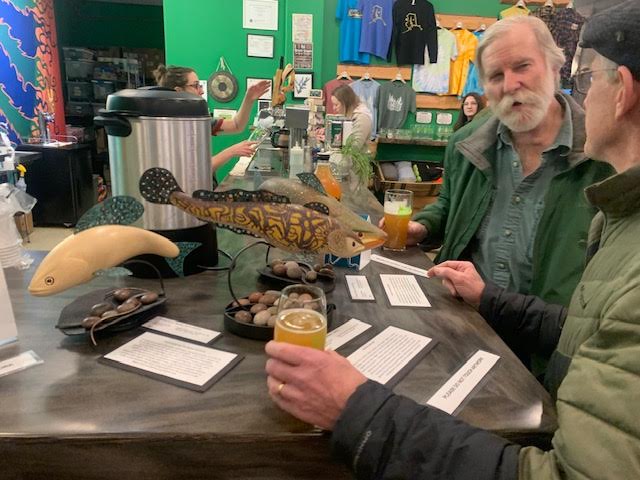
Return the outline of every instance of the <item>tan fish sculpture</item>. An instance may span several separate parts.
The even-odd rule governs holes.
[[[46,296],[58,293],[91,280],[96,272],[114,267],[131,258],[143,254],[155,254],[165,257],[175,257],[179,255],[179,247],[163,236],[138,227],[119,225],[103,225],[87,229],[68,237],[49,252],[36,271],[28,289],[33,296]]]
[[[226,227],[238,233],[248,234],[263,238],[273,246],[290,252],[329,253],[342,257],[351,257],[363,251],[382,245],[387,235],[379,236],[371,235],[364,237],[339,219],[329,216],[326,210],[312,202],[308,205],[290,203],[289,198],[264,191],[252,191],[236,190],[221,192],[197,191],[191,196],[183,192],[171,172],[162,168],[151,168],[144,172],[140,180],[139,187],[142,195],[149,203],[170,204],[202,220]]]

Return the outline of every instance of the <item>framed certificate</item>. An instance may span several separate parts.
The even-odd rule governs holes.
[[[274,58],[274,36],[268,35],[263,35],[247,34],[247,57],[270,58]]]

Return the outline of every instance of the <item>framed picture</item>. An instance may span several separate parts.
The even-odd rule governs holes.
[[[274,58],[274,36],[270,35],[263,35],[247,34],[247,57],[270,58]]]
[[[271,105],[271,101],[269,100],[258,100],[258,111],[269,109]]]
[[[273,83],[271,79],[247,77],[246,80],[246,84],[247,90],[253,85],[262,81],[267,80],[269,81],[269,88],[266,93],[259,97],[260,100],[270,100],[272,97],[272,87]]]
[[[313,73],[296,73],[295,77],[295,81],[293,94],[294,98],[308,98],[313,87]]]

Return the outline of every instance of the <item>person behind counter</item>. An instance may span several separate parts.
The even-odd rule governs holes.
[[[267,79],[253,85],[248,89],[243,100],[240,108],[232,119],[212,119],[211,133],[215,136],[220,132],[227,134],[242,132],[246,127],[253,104],[258,98],[268,91],[270,83]],[[162,87],[173,89],[180,92],[186,92],[201,96],[204,91],[194,69],[187,67],[159,65],[154,74],[157,84]],[[210,158],[213,172],[233,158],[243,156],[252,156],[254,152],[255,142],[242,141],[223,150]]]
[[[370,111],[358,97],[349,85],[341,85],[332,92],[331,101],[335,111],[351,120],[353,126],[352,131],[348,138],[345,138],[343,144],[346,143],[347,139],[353,137],[353,147],[363,147],[371,137],[372,129],[372,116]]]
[[[588,265],[568,309],[557,346],[565,367],[551,373],[560,376],[561,384],[557,392],[558,426],[549,451],[516,445],[433,408],[419,404],[363,377],[346,359],[331,351],[322,351],[270,341],[265,348],[270,357],[267,366],[269,394],[280,407],[304,421],[333,431],[331,442],[334,453],[353,469],[357,478],[434,478],[488,480],[571,479],[621,479],[640,478],[640,435],[636,407],[640,392],[640,258],[636,240],[640,234],[640,158],[636,150],[640,136],[640,38],[635,31],[640,19],[640,2],[633,0],[615,6],[591,18],[585,25],[579,69],[576,78],[576,89],[586,96],[586,154],[612,164],[617,174],[586,189],[587,199],[600,210],[590,228]],[[474,271],[469,263],[449,262],[428,271],[447,280],[447,286],[475,305],[482,301],[476,293],[474,301],[465,290]],[[530,333],[536,343],[546,334],[539,329]],[[475,282],[483,282],[475,273]]]
[[[457,122],[454,126],[454,131],[458,130],[465,125],[473,120],[477,114],[485,108],[485,101],[477,92],[470,92],[463,98]]]

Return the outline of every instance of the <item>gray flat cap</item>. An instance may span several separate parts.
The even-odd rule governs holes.
[[[601,55],[618,64],[628,67],[636,79],[640,79],[640,0],[629,0],[605,10],[593,16],[587,21],[583,32],[581,46],[585,48],[591,48],[595,50]]]

